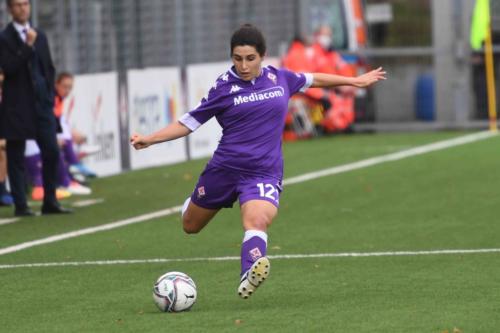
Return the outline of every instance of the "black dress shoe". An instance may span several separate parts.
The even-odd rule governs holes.
[[[42,215],[55,214],[70,214],[74,211],[57,205],[43,205],[41,209],[41,211]]]
[[[28,208],[17,209],[16,207],[14,214],[17,217],[30,217],[35,216],[35,213]]]

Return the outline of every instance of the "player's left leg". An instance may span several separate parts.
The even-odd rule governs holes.
[[[277,215],[278,209],[276,205],[268,201],[262,200],[251,200],[244,203],[241,207],[241,213],[243,225],[245,233],[241,249],[241,278],[238,293],[242,298],[247,298],[263,283],[270,273],[270,264],[269,260],[266,256],[267,250],[267,229]]]

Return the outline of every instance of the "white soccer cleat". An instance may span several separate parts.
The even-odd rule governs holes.
[[[86,157],[90,155],[93,155],[101,151],[101,147],[97,145],[83,144],[81,145],[80,145],[78,150],[80,154]]]
[[[238,292],[239,296],[245,299],[252,295],[255,291],[266,279],[269,275],[270,271],[270,260],[266,257],[260,257],[244,275],[242,279],[238,288]]]
[[[89,195],[93,192],[92,191],[89,187],[86,187],[82,185],[77,182],[71,182],[70,184],[65,190],[74,195]]]

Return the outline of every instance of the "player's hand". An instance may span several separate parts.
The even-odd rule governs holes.
[[[381,80],[385,80],[386,78],[385,76],[386,72],[382,69],[384,68],[380,67],[378,68],[355,78],[354,86],[358,87],[359,88],[364,88],[369,86]]]
[[[31,28],[27,31],[26,38],[26,44],[30,46],[31,47],[34,45],[37,38],[37,31]]]
[[[150,146],[151,144],[152,143],[148,142],[144,136],[137,134],[133,134],[130,139],[130,142],[133,147],[137,150],[144,149]]]

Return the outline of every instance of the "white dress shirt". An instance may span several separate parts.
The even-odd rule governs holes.
[[[19,35],[23,41],[24,42],[26,43],[27,36],[27,32],[30,28],[30,25],[28,21],[25,25],[22,25],[16,22],[13,22],[13,24]]]

